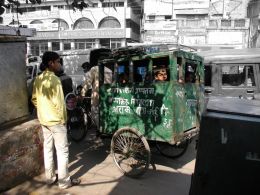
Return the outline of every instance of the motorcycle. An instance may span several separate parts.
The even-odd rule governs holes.
[[[68,116],[67,125],[68,133],[70,137],[73,141],[78,142],[84,139],[87,133],[88,128],[87,127],[87,114],[85,111],[85,109],[83,104],[80,100],[79,102],[77,96],[75,93],[71,92],[65,96],[65,99]]]

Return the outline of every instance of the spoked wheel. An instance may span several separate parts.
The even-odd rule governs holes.
[[[116,131],[112,138],[111,145],[111,152],[113,156],[114,161],[122,173],[123,173],[127,176],[135,178],[140,176],[144,174],[145,172],[149,167],[151,154],[150,153],[150,148],[144,136],[141,135],[136,129],[128,127],[125,127],[120,129]]]
[[[190,141],[189,140],[185,140],[179,144],[172,145],[166,142],[162,142],[156,141],[156,147],[161,154],[169,158],[173,158],[171,159],[177,158],[183,155],[186,151],[188,147]]]

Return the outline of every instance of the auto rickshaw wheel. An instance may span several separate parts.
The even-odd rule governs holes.
[[[114,161],[115,162],[117,166],[123,174],[130,177],[135,178],[139,177],[144,174],[149,167],[150,163],[150,156],[151,158],[150,148],[147,141],[144,136],[139,133],[136,129],[128,127],[124,127],[116,131],[112,138],[111,143],[111,151]]]
[[[173,145],[166,142],[162,142],[156,141],[156,147],[161,154],[166,157],[174,159],[175,158],[177,158],[183,155],[186,151],[190,142],[188,139],[178,144],[175,144]]]

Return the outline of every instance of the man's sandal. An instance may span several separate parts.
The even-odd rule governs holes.
[[[71,181],[69,185],[60,187],[60,189],[65,189],[69,188],[73,186],[79,185],[81,182],[81,180],[79,179],[70,179],[70,181]]]
[[[81,182],[81,180],[79,179],[74,179],[76,178],[72,179],[71,180],[71,186],[75,186],[80,184]]]

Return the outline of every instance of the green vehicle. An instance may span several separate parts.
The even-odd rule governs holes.
[[[134,48],[123,48],[113,51],[112,57],[100,61],[100,86],[99,91],[100,125],[99,130],[101,134],[109,135],[113,136],[111,142],[111,150],[115,163],[124,174],[131,177],[137,177],[143,174],[149,166],[150,162],[150,149],[149,144],[155,144],[161,153],[168,157],[175,158],[181,156],[186,150],[191,138],[198,134],[201,115],[204,104],[204,71],[203,58],[196,54],[178,49],[170,51],[160,51],[160,49],[154,49],[142,47]],[[104,67],[111,69],[112,83],[108,84],[104,82]],[[156,53],[149,53],[146,51],[156,51]],[[163,78],[161,81],[159,77]]]

